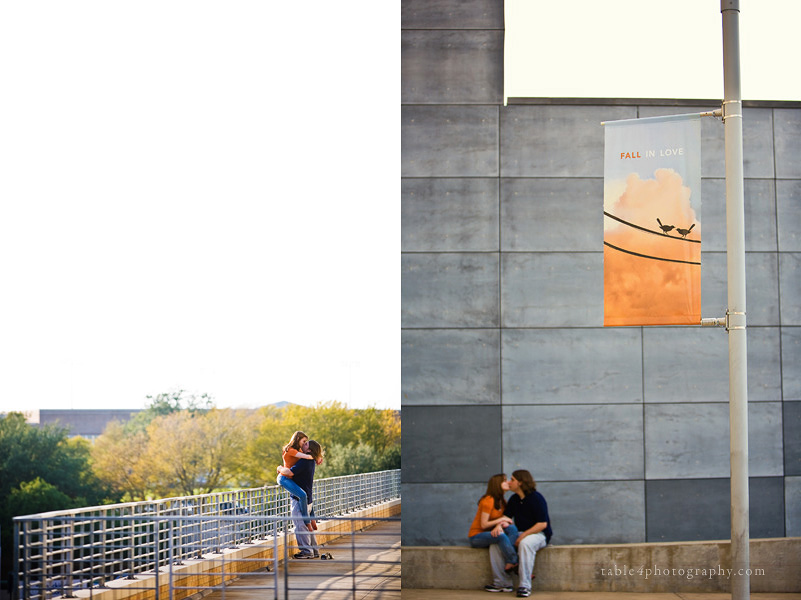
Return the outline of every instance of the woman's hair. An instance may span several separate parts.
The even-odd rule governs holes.
[[[524,495],[536,490],[536,483],[529,471],[525,470],[517,470],[512,473],[512,475],[519,483]]]
[[[316,461],[323,457],[324,453],[321,445],[317,441],[313,440],[309,440],[309,453],[314,459]]]
[[[506,502],[504,496],[505,491],[502,487],[502,483],[506,480],[506,476],[503,472],[492,476],[488,481],[487,488],[485,495],[494,498],[494,506],[496,510],[503,510],[506,506]]]
[[[289,448],[293,448],[300,451],[300,441],[304,438],[309,438],[304,432],[300,431],[295,431],[291,437],[289,442],[283,449],[285,453]]]

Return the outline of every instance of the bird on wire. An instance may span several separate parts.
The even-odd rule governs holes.
[[[680,234],[682,238],[686,238],[686,237],[691,231],[694,228],[695,224],[693,223],[690,227],[689,229],[676,228],[676,232]]]
[[[670,231],[674,229],[674,225],[663,225],[659,218],[656,218],[657,221],[664,234],[667,235]]]

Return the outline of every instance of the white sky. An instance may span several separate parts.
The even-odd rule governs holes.
[[[212,394],[218,406],[254,406],[285,400],[306,405],[336,399],[354,407],[400,408],[399,156],[397,6],[376,7],[375,2],[325,3],[260,1],[60,1],[2,2],[0,14],[0,411],[63,408],[141,408],[147,396],[178,389]]]
[[[616,0],[609,2],[594,0],[571,0],[560,2],[532,0],[505,0],[505,97],[597,97],[723,99],[722,17],[720,0]],[[801,20],[801,3],[797,0],[740,0],[740,40],[742,96],[744,100],[801,100],[801,78],[796,76],[798,58],[798,25]]]

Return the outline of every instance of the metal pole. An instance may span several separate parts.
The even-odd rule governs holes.
[[[730,442],[731,464],[731,540],[732,572],[732,600],[746,600],[750,597],[749,554],[748,424],[747,381],[746,305],[744,217],[743,150],[739,39],[739,0],[721,0],[723,38],[724,94],[723,112],[725,139],[728,304],[727,325],[729,348]]]

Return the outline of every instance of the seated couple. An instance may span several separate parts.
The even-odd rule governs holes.
[[[478,509],[468,534],[471,546],[478,548],[489,547],[494,582],[484,587],[490,592],[512,592],[512,573],[519,573],[517,597],[530,597],[536,552],[548,544],[552,535],[546,500],[536,489],[536,484],[528,470],[515,470],[508,482],[504,473],[489,478],[486,494],[478,502]],[[508,501],[503,497],[506,491],[514,492]]]

